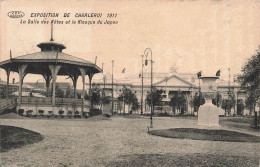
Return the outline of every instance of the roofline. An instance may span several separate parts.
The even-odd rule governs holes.
[[[153,84],[156,85],[157,85],[166,81],[167,80],[171,79],[171,78],[175,77],[188,84],[191,86],[196,87],[196,85],[182,78],[175,74],[173,74],[169,77],[165,78],[162,80],[155,83]]]

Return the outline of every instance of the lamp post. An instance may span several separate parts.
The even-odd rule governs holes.
[[[141,97],[141,115],[143,115],[143,65],[144,67],[143,61],[144,55],[140,55],[142,56],[142,71],[141,76],[142,80],[142,84]]]
[[[148,61],[147,56],[148,58],[148,53],[151,53],[151,60],[150,58],[151,66],[151,112],[150,121],[151,119],[150,124],[150,128],[153,128],[152,118],[153,112],[153,63],[154,63],[152,59],[152,50],[150,48],[146,48],[144,52],[145,57],[146,55],[145,65],[148,65]]]

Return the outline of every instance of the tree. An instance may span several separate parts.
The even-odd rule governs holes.
[[[72,98],[73,97],[73,93],[70,85],[69,84],[66,90],[65,97],[68,98]]]
[[[148,93],[146,97],[147,104],[151,107],[153,107],[152,108],[152,112],[154,108],[156,106],[160,106],[161,104],[163,90],[158,90],[155,88],[154,87],[152,94],[151,93],[151,92]],[[151,106],[151,96],[153,100],[152,103],[153,105]],[[152,114],[154,113],[150,113]]]
[[[229,99],[232,106],[231,108],[235,109],[234,110],[234,114],[237,114],[235,113],[236,103],[236,99],[234,91],[230,91],[229,94]],[[231,115],[231,109],[228,110],[228,115]]]
[[[92,97],[91,100],[91,104],[98,105],[100,104],[101,100],[101,90],[99,88],[95,87],[91,89],[91,93]]]
[[[118,99],[119,101],[123,101],[124,103],[123,113],[125,114],[125,104],[130,105],[128,106],[132,105],[133,108],[133,105],[135,105],[134,107],[135,109],[136,105],[140,105],[138,103],[138,101],[135,95],[129,88],[125,87],[124,87],[121,95],[119,95]],[[131,109],[133,109],[132,107]]]
[[[233,106],[232,101],[229,99],[223,99],[222,102],[221,108],[225,110],[225,115],[229,115],[230,113],[229,112]]]
[[[182,116],[184,114],[184,110],[181,109],[184,108],[186,104],[186,99],[184,95],[185,94],[181,94],[183,93],[179,90],[177,94],[178,95],[173,96],[170,100],[170,104],[173,108],[174,116],[176,107],[180,114],[181,112]]]
[[[199,92],[195,94],[193,102],[194,104],[193,103],[194,108],[194,112],[198,112],[200,106],[204,104],[205,104],[205,99],[201,92],[199,90]]]
[[[64,91],[60,88],[59,84],[56,84],[55,91],[55,96],[61,98],[65,97],[64,96]],[[51,85],[51,90],[54,90],[52,88],[52,87]],[[51,95],[52,95],[52,91],[51,91]]]
[[[139,103],[137,98],[135,94],[133,94],[133,98],[131,104],[132,104],[131,108],[132,110],[136,110],[139,109]]]
[[[222,106],[221,105],[222,100],[222,96],[218,91],[217,93],[213,99],[212,100],[212,104],[216,105],[218,107]]]
[[[239,115],[243,115],[244,107],[245,109],[244,103],[242,99],[239,99],[237,103],[237,114]]]
[[[248,60],[244,66],[242,68],[242,74],[238,75],[238,80],[241,84],[241,88],[247,92],[246,106],[250,108],[250,113],[255,112],[255,109],[257,102],[260,98],[260,46],[258,47],[257,53],[250,58]]]

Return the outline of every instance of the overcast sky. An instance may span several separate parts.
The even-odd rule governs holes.
[[[59,12],[62,16],[64,12],[71,13],[69,18],[65,19],[62,17],[56,18],[59,20],[79,20],[75,17],[75,13],[90,12],[94,13],[99,12],[103,13],[101,20],[117,20],[119,24],[113,25],[78,25],[68,24],[54,25],[54,41],[64,44],[67,48],[63,52],[94,62],[97,55],[97,64],[101,67],[103,61],[105,63],[104,68],[105,73],[111,73],[111,61],[115,60],[115,78],[121,77],[122,68],[126,68],[126,75],[136,73],[137,77],[141,67],[141,56],[147,47],[151,48],[154,61],[154,72],[169,72],[169,68],[173,65],[177,65],[179,73],[196,73],[202,70],[204,75],[214,75],[219,68],[222,72],[221,79],[228,79],[228,68],[231,67],[231,74],[239,73],[241,68],[248,58],[254,54],[260,44],[260,1],[256,0],[211,0],[153,1],[126,0],[102,1],[53,1],[43,1],[21,0],[19,1],[2,1],[0,10],[1,18],[1,23],[0,36],[1,40],[0,51],[0,62],[9,59],[9,52],[11,48],[14,57],[39,51],[36,45],[41,42],[49,41],[50,37],[50,25],[38,24],[39,25],[24,24],[20,24],[20,19],[8,18],[7,13],[11,11],[21,11],[25,13],[23,20],[34,19],[30,17],[30,13],[45,12]],[[117,13],[117,17],[113,19],[106,18],[106,13]],[[39,76],[37,78],[29,77],[25,77],[25,81],[35,81],[43,78]],[[4,71],[0,69],[2,81],[7,79]],[[82,18],[82,20],[99,20],[96,18]],[[14,74],[11,74],[11,78],[18,76]],[[43,18],[37,18],[39,21]]]

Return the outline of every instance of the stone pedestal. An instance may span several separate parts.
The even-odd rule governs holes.
[[[219,126],[219,108],[215,106],[211,103],[211,99],[207,99],[205,104],[199,108],[198,117],[198,124],[196,125],[205,126]]]
[[[205,99],[205,104],[201,106],[200,107],[198,113],[198,125],[211,127],[212,126],[219,126],[219,109],[218,107],[213,105],[212,103],[212,99],[214,96],[216,92],[217,87],[216,83],[216,79],[218,79],[218,77],[214,76],[210,77],[206,76],[208,77],[203,77],[199,78],[202,80],[201,92]]]

